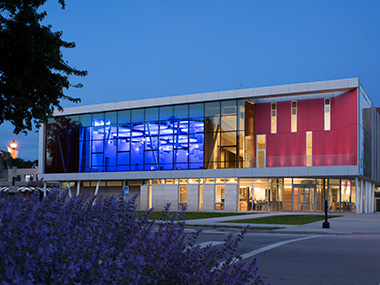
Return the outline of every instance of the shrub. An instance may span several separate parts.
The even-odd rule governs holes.
[[[236,252],[237,245],[244,235],[246,228],[237,237],[227,236],[224,246],[210,246],[202,249],[195,244],[201,230],[194,231],[190,234],[185,233],[185,223],[181,218],[183,212],[170,216],[168,204],[164,212],[164,218],[159,223],[148,220],[150,211],[146,212],[141,219],[136,216],[136,196],[126,202],[121,196],[97,197],[95,203],[85,194],[70,199],[57,192],[53,192],[40,202],[38,195],[33,195],[25,199],[20,195],[13,196],[7,195],[0,196],[0,279],[4,283],[23,284],[162,284],[261,284],[262,280],[257,274],[256,260],[249,263],[242,262]]]

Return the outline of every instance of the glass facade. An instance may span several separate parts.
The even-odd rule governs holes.
[[[193,210],[286,211],[323,211],[324,199],[328,200],[329,211],[369,211],[365,206],[374,185],[360,179],[369,178],[378,182],[380,175],[380,163],[378,145],[380,141],[380,110],[375,108],[364,90],[360,85],[356,99],[351,89],[348,100],[342,94],[327,92],[313,95],[310,99],[318,99],[309,102],[306,94],[294,94],[290,97],[258,97],[247,95],[246,99],[231,99],[155,106],[58,116],[49,119],[44,130],[44,165],[42,172],[47,174],[88,173],[92,174],[65,175],[63,186],[74,188],[76,183],[66,181],[66,177],[93,178],[102,172],[132,172],[102,175],[108,179],[123,177],[127,180],[103,182],[83,181],[82,187],[119,187],[135,180],[136,175],[148,180],[137,185],[147,185],[144,194],[144,207],[150,208],[158,203],[155,194],[155,188],[160,189],[162,184],[168,184],[168,191],[173,190],[171,203],[177,208],[188,207]],[[354,180],[354,167],[348,168],[346,175],[329,171],[325,177],[313,177],[295,178],[283,167],[313,167],[300,175],[326,175],[316,171],[318,166],[357,166],[360,176],[359,182]],[[356,106],[358,112],[352,115],[349,132],[342,122],[346,108],[354,110]],[[232,169],[227,171],[196,171],[182,172],[175,180],[175,170],[194,170],[198,169]],[[273,168],[269,169],[242,170],[236,168]],[[62,177],[57,175],[47,175],[47,178]],[[134,171],[144,171],[149,173],[132,173]],[[269,175],[264,178],[257,178],[258,175]],[[284,175],[274,179],[272,175]],[[148,171],[163,171],[155,174]]]
[[[245,158],[252,155],[252,146],[246,146],[245,139],[245,115],[246,105],[252,105],[244,100],[228,100],[211,102],[165,106],[68,116],[62,116],[49,119],[46,129],[45,173],[133,171],[200,169],[232,168],[243,167]],[[248,145],[252,143],[248,138]]]

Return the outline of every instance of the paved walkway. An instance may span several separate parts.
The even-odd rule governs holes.
[[[323,221],[319,221],[304,225],[286,225],[264,224],[250,224],[251,226],[260,227],[282,227],[284,228],[270,231],[275,233],[320,234],[380,234],[380,213],[368,214],[342,213],[330,213],[333,214],[343,215],[343,217],[329,219],[330,227],[329,229],[323,229],[322,226]],[[248,225],[243,223],[230,223],[227,221],[244,219],[257,218],[278,215],[290,215],[307,214],[307,213],[289,213],[280,212],[276,213],[271,213],[253,214],[238,216],[221,217],[208,219],[190,220],[186,221],[186,224],[191,225],[197,225],[238,226],[243,226]],[[309,213],[311,216],[314,213]]]

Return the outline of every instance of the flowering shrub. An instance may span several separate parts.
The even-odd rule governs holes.
[[[142,218],[137,218],[135,196],[126,203],[122,197],[97,197],[95,203],[85,195],[74,198],[63,197],[57,192],[53,192],[40,202],[38,195],[33,195],[24,200],[22,196],[1,195],[0,200],[0,281],[4,284],[162,284],[261,284],[262,280],[258,275],[255,260],[249,263],[242,262],[236,254],[237,243],[243,238],[245,230],[236,237],[228,236],[225,245],[201,248],[195,244],[201,231],[197,230],[191,234],[185,234],[185,223],[181,218],[181,212],[170,217],[168,205],[164,212],[164,217],[160,223],[148,220],[150,212],[146,212]]]

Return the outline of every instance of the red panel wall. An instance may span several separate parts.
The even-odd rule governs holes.
[[[324,165],[337,165],[356,164],[357,159],[357,90],[353,90],[336,97],[331,98],[331,131],[324,131],[324,98],[301,100],[297,100],[297,132],[291,134],[291,101],[277,102],[277,134],[271,134],[271,104],[267,103],[255,104],[255,135],[260,134],[266,134],[266,145],[267,167],[292,166],[306,166],[306,131],[313,131],[313,146],[312,150],[313,158],[313,166]]]
[[[357,145],[358,141],[357,132],[357,90],[353,90],[336,97],[331,98],[331,131],[319,131],[313,134],[313,155],[336,155],[335,157],[331,157],[330,160],[335,160],[335,164],[339,165],[352,164],[357,165]]]

